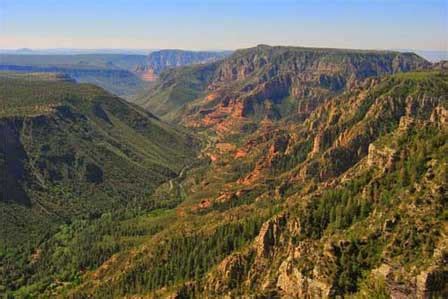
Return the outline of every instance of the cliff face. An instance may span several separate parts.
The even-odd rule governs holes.
[[[192,127],[212,127],[222,132],[238,130],[241,124],[255,120],[276,120],[287,117],[305,119],[311,112],[328,98],[353,87],[363,79],[428,67],[430,64],[415,54],[407,53],[358,51],[350,50],[272,47],[262,45],[255,48],[236,51],[233,55],[217,63],[212,76],[203,76],[201,90],[197,90],[195,98],[177,113],[177,119]],[[168,81],[158,83],[164,86],[143,99],[139,103],[150,109],[165,96],[160,95],[175,87]],[[172,119],[172,110],[160,116],[168,115]],[[177,80],[176,85],[186,85]],[[196,72],[202,72],[199,67]],[[176,101],[175,95],[172,101]]]
[[[368,77],[373,77],[416,69],[426,66],[426,62],[422,59],[413,54],[347,52],[340,50],[326,50],[294,49],[260,46],[255,49],[245,50],[238,52],[219,66],[213,81],[208,87],[209,92],[220,95],[221,101],[212,106],[209,102],[204,106],[199,102],[188,118],[187,124],[203,126],[216,126],[223,131],[227,130],[238,129],[238,117],[243,122],[247,120],[256,119],[276,120],[291,116],[298,119],[305,119],[311,112],[328,98],[354,86],[361,80]],[[236,87],[229,93],[228,89],[229,84]],[[198,112],[203,119],[196,114],[197,107],[206,106],[207,108],[199,108]]]
[[[141,65],[142,66],[137,66],[134,72],[135,73],[143,80],[145,81],[152,82],[156,80],[157,79],[157,75],[155,73],[153,69],[147,66]]]

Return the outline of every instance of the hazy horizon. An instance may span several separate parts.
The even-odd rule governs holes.
[[[99,55],[103,54],[110,55],[118,54],[125,55],[147,55],[153,52],[161,50],[179,50],[190,51],[193,49],[150,49],[108,48],[87,49],[77,48],[44,48],[40,49],[32,48],[25,48],[3,49],[0,48],[0,55],[77,55]],[[403,49],[363,49],[361,50],[385,51],[413,52],[432,62],[436,62],[444,60],[448,60],[448,51],[442,50],[433,50]],[[227,51],[231,52],[235,50],[221,49],[206,49],[202,51],[218,52],[223,51],[221,52]],[[281,45],[272,45],[275,46],[283,46]]]
[[[150,49],[232,50],[249,47],[259,44],[361,49],[405,49],[446,51],[448,47],[448,2],[441,0],[422,1],[384,0],[337,0],[330,3],[322,0],[293,1],[289,0],[272,1],[198,0],[140,1],[131,3],[121,0],[92,3],[86,0],[73,2],[67,1],[42,0],[38,2],[29,0],[1,0],[0,5],[0,49],[18,49],[22,48],[41,49],[69,48],[74,49]]]
[[[212,52],[225,51],[233,51],[255,47],[259,45],[265,45],[274,47],[278,46],[283,47],[316,48],[341,49],[369,51],[397,51],[401,52],[410,51],[421,51],[444,52],[448,52],[448,49],[444,49],[440,50],[427,48],[423,49],[419,49],[387,48],[349,48],[326,46],[313,46],[303,45],[281,44],[269,44],[264,43],[249,45],[247,47],[233,48],[202,48],[204,49],[174,47],[162,48],[114,48],[102,47],[94,48],[72,47],[45,47],[41,48],[35,47],[20,47],[4,48],[0,47],[0,51],[44,52],[47,51],[96,51],[117,52],[138,52],[149,51],[170,50],[193,51],[208,51]]]

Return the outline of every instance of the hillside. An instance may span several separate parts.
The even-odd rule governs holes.
[[[99,223],[107,216],[115,220],[126,219],[147,211],[177,205],[175,199],[151,197],[158,186],[176,178],[179,172],[194,161],[197,142],[188,134],[164,123],[151,114],[112,95],[97,86],[86,84],[77,84],[63,76],[44,74],[25,75],[3,73],[0,78],[0,136],[3,141],[0,145],[1,187],[0,208],[1,212],[0,223],[0,293],[34,283],[48,285],[45,277],[54,278],[64,270],[59,264],[60,271],[39,273],[32,262],[42,256],[44,264],[37,264],[43,268],[53,257],[47,252],[41,252],[38,246],[50,242],[49,252],[57,249],[54,237],[66,227],[77,230],[78,234],[71,241],[84,237],[90,238],[88,250],[76,251],[78,255],[89,251],[96,255],[90,229],[98,229]],[[65,275],[78,275],[79,268],[100,260],[89,260],[79,257],[75,271]],[[98,252],[108,255],[119,249],[114,244],[107,248],[104,244],[97,247]],[[60,261],[68,267],[73,264]],[[103,235],[97,234],[102,241]]]
[[[427,67],[429,63],[415,54],[394,52],[288,47],[274,47],[262,45],[256,47],[236,51],[228,58],[212,64],[172,70],[161,76],[157,84],[149,93],[135,102],[166,119],[182,122],[188,126],[199,127],[212,127],[221,131],[241,130],[237,126],[252,120],[256,123],[262,120],[275,120],[287,117],[303,119],[327,98],[354,86],[357,81],[369,77],[378,76]]]
[[[213,130],[207,131],[209,142],[202,153],[210,158],[209,165],[202,164],[189,170],[180,185],[185,193],[183,202],[173,210],[151,216],[151,223],[170,223],[156,233],[145,233],[145,241],[134,247],[117,253],[96,269],[84,273],[80,284],[57,291],[68,296],[92,296],[97,298],[131,296],[198,298],[240,297],[285,298],[350,296],[364,298],[408,298],[445,297],[448,293],[446,288],[448,251],[446,222],[448,126],[448,77],[446,73],[430,71],[408,73],[363,80],[349,90],[328,99],[313,110],[302,122],[292,122],[287,119],[265,125],[249,134],[213,136]]]
[[[146,62],[137,67],[136,71],[144,81],[155,81],[160,74],[167,69],[190,65],[209,63],[223,58],[231,54],[227,51],[196,51],[174,50],[167,49],[169,50],[163,50],[151,52],[148,56]]]

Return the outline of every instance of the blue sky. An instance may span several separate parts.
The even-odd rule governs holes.
[[[233,49],[253,46],[259,44],[378,49],[421,49],[448,50],[448,0],[304,0],[259,0],[167,0],[163,1],[149,0],[71,0],[0,0],[0,48],[136,48]]]

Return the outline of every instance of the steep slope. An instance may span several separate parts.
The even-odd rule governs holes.
[[[33,253],[37,245],[45,241],[58,231],[61,224],[69,224],[76,219],[95,221],[105,213],[112,212],[116,215],[151,210],[157,208],[176,205],[175,201],[150,197],[160,184],[176,177],[183,167],[194,161],[197,144],[190,135],[167,125],[151,114],[93,85],[72,83],[65,77],[44,74],[31,76],[16,74],[3,74],[0,78],[0,135],[2,141],[0,145],[0,166],[2,170],[0,177],[0,238],[0,292],[22,286],[29,278],[25,273],[34,272],[27,268]]]
[[[161,76],[160,81],[148,95],[136,102],[166,119],[181,121],[191,127],[213,127],[219,132],[236,131],[248,123],[263,120],[275,120],[287,117],[303,119],[327,98],[355,85],[357,81],[369,77],[378,76],[427,67],[429,63],[416,55],[409,53],[288,47],[273,47],[261,45],[254,48],[239,50],[229,57],[217,63],[194,68],[173,70],[168,74]]]
[[[135,71],[140,75],[140,77],[146,81],[154,81],[166,69],[189,65],[209,63],[223,58],[231,54],[227,51],[198,51],[172,50],[168,49],[168,50],[155,51],[149,54],[145,63],[138,66]]]
[[[446,224],[448,120],[447,76],[434,73],[409,73],[379,80],[366,81],[365,86],[319,107],[302,126],[278,130],[266,138],[249,141],[243,149],[237,149],[235,153],[244,152],[247,158],[258,153],[263,141],[269,148],[269,154],[257,159],[258,163],[241,182],[251,187],[273,179],[278,187],[272,195],[280,199],[287,195],[286,210],[264,224],[258,237],[248,249],[230,256],[208,278],[202,290],[210,296],[232,292],[258,290],[255,294],[268,296],[305,297],[309,296],[328,297],[356,292],[366,298],[397,297],[425,298],[430,296],[444,297],[448,294],[446,289],[448,248],[446,242],[447,229]]]
[[[448,74],[435,72],[415,72],[364,80],[346,92],[329,98],[298,122],[285,119],[242,135],[223,135],[210,139],[202,154],[210,157],[210,164],[190,169],[180,185],[186,199],[175,209],[176,218],[169,214],[160,214],[150,219],[156,222],[171,222],[164,229],[148,236],[144,242],[130,249],[119,252],[96,269],[85,273],[80,284],[58,290],[59,294],[70,296],[117,297],[130,296],[200,298],[240,297],[287,298],[351,296],[365,298],[409,298],[446,297],[448,248],[447,239],[448,108]]]

